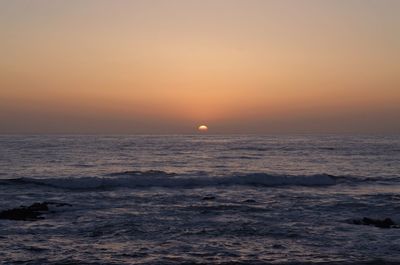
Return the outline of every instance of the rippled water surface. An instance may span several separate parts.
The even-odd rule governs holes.
[[[400,224],[400,136],[236,136],[192,135],[188,136],[0,136],[0,210],[46,201],[68,203],[72,206],[52,207],[43,220],[33,221],[0,220],[0,263],[7,264],[127,264],[224,263],[235,262],[245,264],[271,263],[276,264],[361,264],[368,262],[372,264],[400,264],[400,229],[388,229],[352,224],[352,220],[367,217],[383,219],[389,217]]]

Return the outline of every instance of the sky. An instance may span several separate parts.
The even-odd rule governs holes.
[[[200,124],[209,126],[209,133],[254,133],[258,134],[323,133],[379,133],[400,134],[400,1],[394,0],[178,0],[30,0],[0,0],[0,134],[56,133],[75,134],[177,134],[195,133]]]

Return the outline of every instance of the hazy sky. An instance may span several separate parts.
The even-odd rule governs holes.
[[[136,0],[127,1],[77,0],[0,0],[0,133],[193,133],[199,124],[207,124],[213,133],[400,133],[400,0],[370,0],[292,0]]]

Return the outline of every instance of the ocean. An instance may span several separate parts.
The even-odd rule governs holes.
[[[390,218],[396,223],[400,223],[400,136],[324,135],[261,136],[255,135],[198,135],[124,136],[65,136],[61,135],[43,136],[0,136],[0,211],[40,202],[49,202],[50,211],[43,212],[39,220],[0,220],[0,264],[400,264],[400,229],[359,224],[355,221],[366,217],[376,219]]]

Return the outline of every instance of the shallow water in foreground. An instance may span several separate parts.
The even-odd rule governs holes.
[[[362,264],[400,263],[400,229],[387,229],[351,224],[351,220],[364,217],[381,218],[389,217],[400,223],[400,137],[351,136],[233,136],[193,135],[189,136],[0,136],[0,210],[46,201],[69,203],[73,206],[53,207],[51,212],[44,215],[45,219],[32,222],[0,220],[0,263],[9,264],[129,264],[224,263],[233,262],[244,263],[299,264],[303,263]]]

